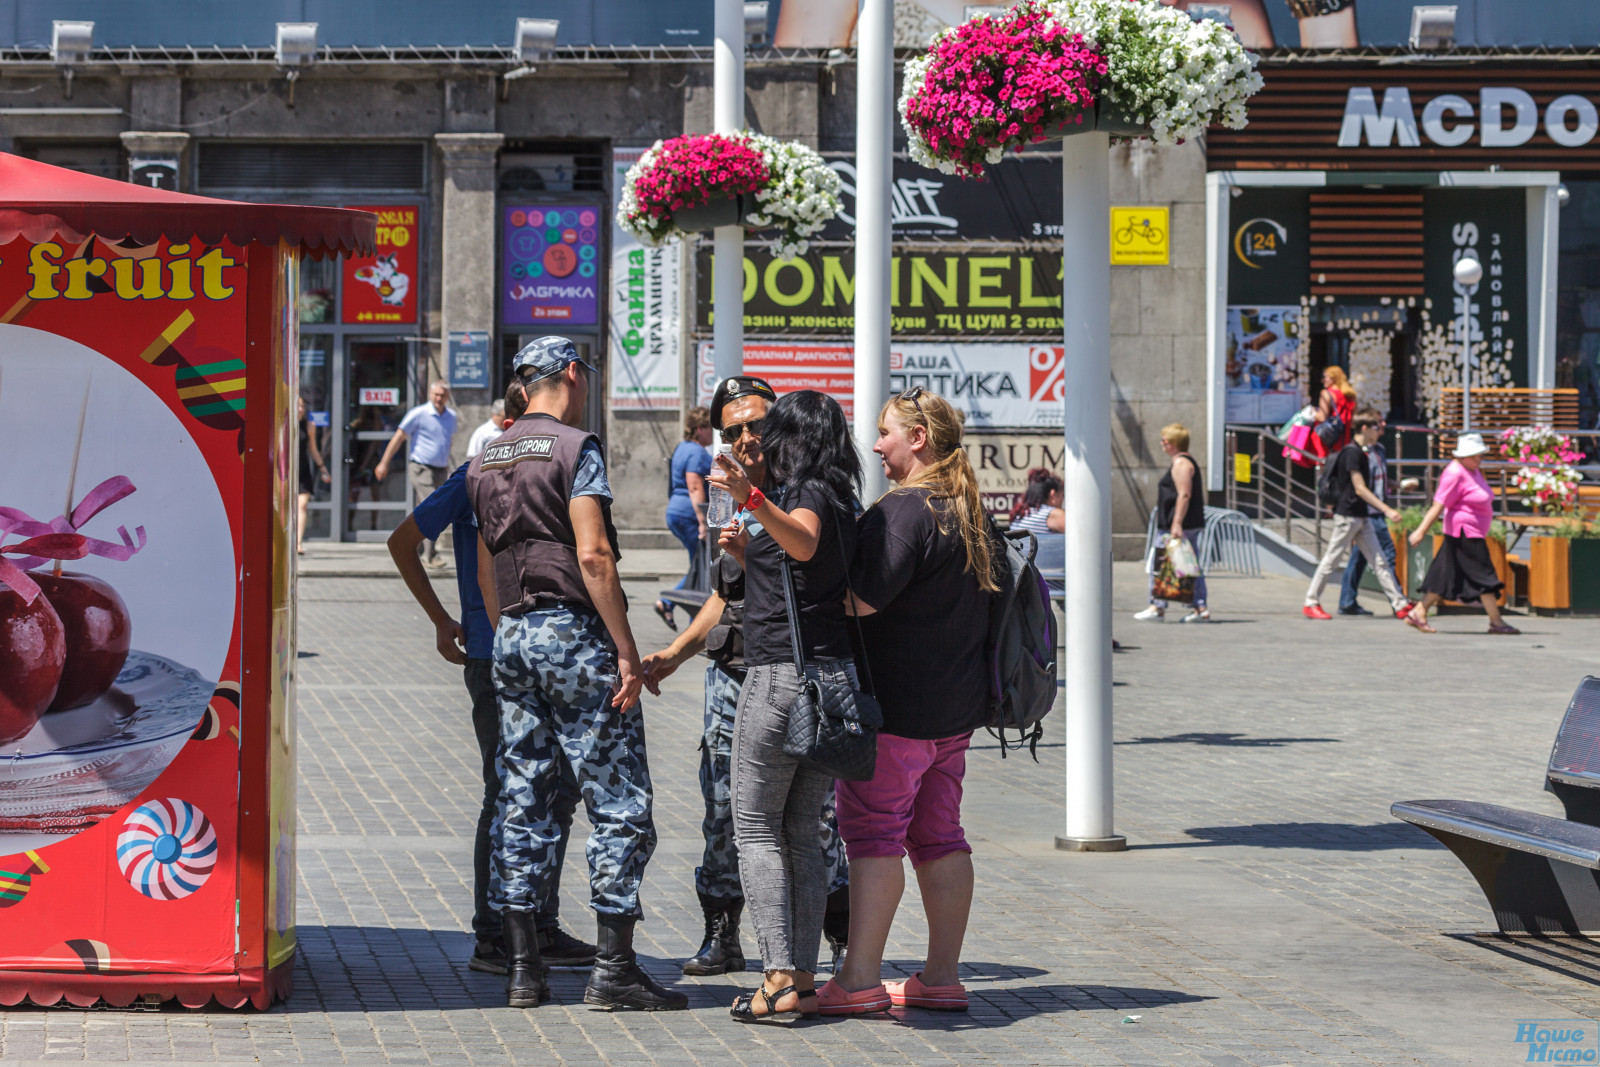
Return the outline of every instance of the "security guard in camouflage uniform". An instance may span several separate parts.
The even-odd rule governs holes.
[[[495,848],[491,903],[502,915],[508,966],[508,1004],[531,1008],[549,997],[533,921],[540,888],[557,871],[559,831],[551,806],[559,788],[557,761],[567,760],[577,777],[593,829],[587,844],[592,904],[598,919],[597,955],[584,1001],[606,1009],[682,1010],[688,997],[662,988],[640,969],[632,946],[642,874],[657,842],[639,694],[643,678],[617,570],[617,536],[610,518],[611,495],[597,438],[574,426],[586,408],[590,370],[568,338],[542,337],[523,347],[512,364],[528,395],[528,411],[471,462],[466,483],[480,527],[479,580],[491,619],[498,619],[494,647],[494,681],[500,706],[500,802],[493,832]]]
[[[644,659],[645,685],[659,694],[659,683],[700,650],[712,661],[706,668],[704,726],[700,749],[700,784],[705,807],[703,822],[704,852],[694,880],[705,918],[705,940],[698,953],[683,965],[685,975],[704,976],[745,970],[745,961],[738,935],[743,898],[732,819],[730,771],[734,717],[745,672],[742,654],[743,570],[732,556],[724,554],[711,564],[713,590],[692,622],[668,648]],[[760,441],[761,422],[777,394],[763,378],[741,375],[723,380],[712,395],[711,421],[755,484],[764,484],[766,472]],[[838,962],[847,941],[849,921],[848,867],[836,824],[830,791],[820,825],[824,858],[828,865],[830,891],[823,929]],[[741,513],[739,518],[755,537],[761,526]]]

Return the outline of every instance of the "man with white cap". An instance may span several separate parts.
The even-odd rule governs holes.
[[[560,788],[557,762],[568,761],[577,778],[593,830],[587,843],[592,904],[598,920],[597,954],[584,1002],[609,1009],[682,1010],[688,997],[659,987],[639,966],[633,947],[634,927],[641,917],[640,881],[657,842],[642,714],[638,701],[643,674],[617,569],[618,539],[610,514],[612,497],[597,437],[577,427],[588,398],[590,368],[567,338],[546,336],[525,345],[512,362],[528,398],[528,411],[471,462],[466,484],[479,525],[479,581],[488,615],[496,624],[493,669],[500,710],[499,807],[493,830],[494,854],[491,903],[501,914],[506,947],[508,1005],[532,1008],[549,997],[533,919],[542,885],[558,871],[560,831],[551,805]]]
[[[1371,409],[1357,412],[1352,421],[1353,439],[1329,463],[1319,478],[1319,497],[1331,497],[1335,520],[1329,543],[1313,575],[1306,593],[1303,615],[1309,619],[1326,620],[1332,617],[1320,606],[1320,597],[1332,573],[1344,566],[1352,547],[1360,551],[1375,574],[1397,618],[1404,618],[1412,607],[1399,588],[1392,568],[1382,553],[1369,519],[1369,508],[1394,522],[1400,514],[1373,492],[1367,483],[1367,459],[1364,449],[1375,443],[1382,431],[1383,418]]]

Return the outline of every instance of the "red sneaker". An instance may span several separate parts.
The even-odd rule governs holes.
[[[1404,619],[1412,613],[1418,607],[1417,602],[1408,600],[1402,607],[1395,612],[1396,619]]]
[[[1317,604],[1304,605],[1302,612],[1303,616],[1310,619],[1321,620],[1328,620],[1332,617]]]

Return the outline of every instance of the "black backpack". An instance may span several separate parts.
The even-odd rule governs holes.
[[[1007,730],[1018,730],[1018,744],[1027,743],[1037,763],[1036,747],[1043,732],[1042,720],[1053,709],[1057,696],[1057,625],[1048,587],[1034,561],[1038,545],[1032,533],[1017,530],[1000,536],[996,529],[994,576],[999,589],[991,601],[988,648],[991,685],[991,704],[986,726],[1001,742],[1002,758],[1007,754]]]
[[[1322,505],[1331,506],[1337,503],[1339,494],[1339,487],[1335,482],[1334,471],[1342,451],[1326,458],[1318,469],[1316,484],[1317,499]]]

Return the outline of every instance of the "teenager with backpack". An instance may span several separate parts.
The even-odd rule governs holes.
[[[1384,557],[1370,521],[1370,510],[1374,510],[1390,521],[1398,520],[1399,513],[1380,498],[1367,484],[1367,458],[1364,449],[1376,443],[1382,431],[1383,418],[1374,411],[1364,410],[1353,416],[1353,439],[1332,459],[1320,474],[1318,486],[1319,499],[1332,504],[1335,520],[1331,538],[1307,589],[1302,615],[1310,619],[1325,620],[1332,618],[1320,605],[1320,597],[1332,573],[1345,565],[1352,547],[1360,551],[1375,574],[1397,618],[1404,618],[1412,607],[1399,588],[1392,568]]]
[[[971,850],[959,820],[966,753],[974,729],[990,722],[989,625],[1001,549],[979,498],[975,475],[961,446],[962,418],[945,399],[916,387],[890,400],[880,413],[875,451],[896,486],[860,518],[858,548],[852,568],[853,608],[862,619],[862,642],[883,714],[875,773],[869,781],[837,782],[837,818],[851,868],[850,940],[844,964],[818,994],[818,1008],[823,1015],[863,1014],[899,1006],[965,1011],[968,997],[957,974],[974,884]],[[880,976],[884,949],[904,887],[903,857],[910,853],[929,923],[929,952],[922,970],[905,981],[884,983]]]

